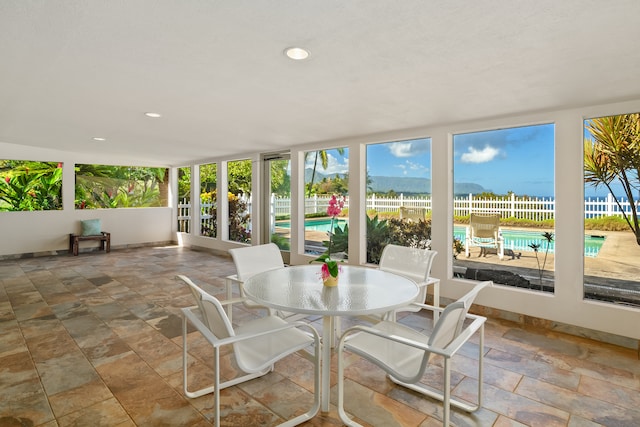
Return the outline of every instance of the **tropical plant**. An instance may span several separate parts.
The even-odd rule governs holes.
[[[247,208],[247,203],[241,198],[229,192],[228,195],[229,221],[229,239],[233,241],[245,243],[250,243],[251,237],[251,233],[247,227],[250,217]],[[201,224],[201,236],[213,237],[217,237],[217,221],[216,190],[201,194],[201,202],[212,205],[202,214],[209,215],[209,220],[205,223]]]
[[[390,241],[390,233],[388,224],[388,220],[379,220],[377,214],[371,219],[367,214],[366,218],[367,254],[367,263],[379,264],[381,255],[383,249]]]
[[[545,244],[545,251],[544,260],[541,266],[538,254],[542,244],[536,243],[532,243],[528,245],[535,253],[538,269],[539,278],[541,290],[543,289],[543,275],[545,268],[550,245],[554,238],[553,234],[549,232],[544,232],[542,235],[544,239],[543,241]]]
[[[308,197],[311,197],[319,160],[323,169],[326,170],[328,166],[328,152],[325,150],[319,150],[315,151],[305,152],[305,164],[312,155],[314,159],[311,178],[309,183],[307,183],[307,189]],[[338,154],[343,155],[345,151],[344,148],[338,148],[337,150]]]
[[[227,162],[228,182],[228,191],[236,195],[243,193],[247,194],[251,193],[252,169],[252,164],[251,160],[242,160],[238,161]]]
[[[640,190],[640,112],[635,114],[619,115],[592,119],[587,122],[586,128],[592,138],[585,138],[584,145],[584,180],[596,188],[601,185],[605,186],[613,196],[629,228],[634,232],[637,244],[640,245],[640,228],[634,192]],[[627,214],[612,187],[614,183],[620,184],[631,208],[631,214]]]
[[[11,161],[3,161],[0,185],[0,210],[13,211],[54,210],[62,208],[62,164],[49,162]]]
[[[457,256],[465,250],[464,244],[463,244],[461,239],[454,236],[453,239],[452,247],[453,251],[453,258],[457,260]]]
[[[390,239],[390,243],[397,244],[397,245],[424,249],[428,249],[431,244],[431,220],[408,221],[396,218],[389,219]]]
[[[133,207],[150,207],[167,206],[168,198],[168,168],[117,166],[86,164],[78,164],[75,168],[76,175],[75,196],[75,204],[77,209],[116,208]]]
[[[289,159],[282,159],[280,160],[274,160],[270,161],[270,174],[271,192],[276,195],[285,197],[290,196],[290,176],[287,172],[289,165]]]
[[[271,236],[271,242],[275,244],[279,247],[279,249],[287,251],[290,250],[290,239],[284,236],[274,233]]]

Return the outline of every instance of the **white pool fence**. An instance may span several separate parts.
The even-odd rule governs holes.
[[[471,212],[478,213],[500,213],[503,218],[510,217],[535,221],[554,219],[555,209],[555,198],[519,197],[512,194],[508,196],[496,198],[479,198],[470,194],[467,196],[454,198],[453,203],[454,216],[468,216]],[[387,212],[397,212],[401,206],[423,208],[429,213],[432,209],[432,201],[430,196],[418,197],[408,197],[401,194],[395,197],[368,196],[366,200],[366,211]],[[632,213],[629,201],[622,201],[619,207],[611,193],[604,198],[586,198],[584,206],[584,218],[593,218],[603,216],[622,216],[622,210],[628,214]],[[305,199],[305,214],[313,214],[326,212],[331,195],[316,195]],[[273,225],[276,217],[290,215],[291,211],[291,198],[285,197],[271,196],[271,216]],[[183,199],[178,205],[178,231],[189,232],[190,214],[191,210],[189,200]],[[213,228],[211,210],[216,208],[213,203],[201,203],[201,226]],[[251,211],[251,195],[241,195],[240,197]],[[636,209],[640,212],[640,202],[636,202]],[[347,197],[345,201],[345,209],[349,206]]]

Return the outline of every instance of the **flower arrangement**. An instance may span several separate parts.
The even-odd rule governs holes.
[[[336,217],[341,213],[344,206],[344,196],[338,196],[334,194],[329,201],[329,205],[327,209],[327,213],[331,218],[331,224],[330,228],[328,249],[329,250],[313,261],[318,261],[323,262],[321,269],[321,276],[326,285],[330,286],[334,286],[337,284],[337,280],[340,269],[337,261],[331,259],[331,254],[333,235],[334,225]]]

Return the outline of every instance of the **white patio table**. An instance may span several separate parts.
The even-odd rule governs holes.
[[[339,284],[335,287],[325,287],[322,282],[319,263],[271,270],[254,275],[245,282],[244,287],[247,296],[253,300],[270,307],[284,311],[323,316],[322,339],[322,400],[321,411],[329,412],[330,369],[331,351],[334,341],[334,316],[355,316],[376,313],[383,313],[405,306],[414,300],[418,294],[418,286],[411,279],[392,273],[371,268],[352,266],[342,266],[339,278]]]

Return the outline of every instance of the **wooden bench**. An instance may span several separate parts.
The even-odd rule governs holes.
[[[69,252],[76,256],[78,255],[79,245],[79,241],[95,240],[100,241],[100,250],[105,250],[105,243],[106,245],[106,252],[109,253],[110,251],[110,233],[102,231],[100,235],[89,235],[85,236],[71,233],[69,237]]]

